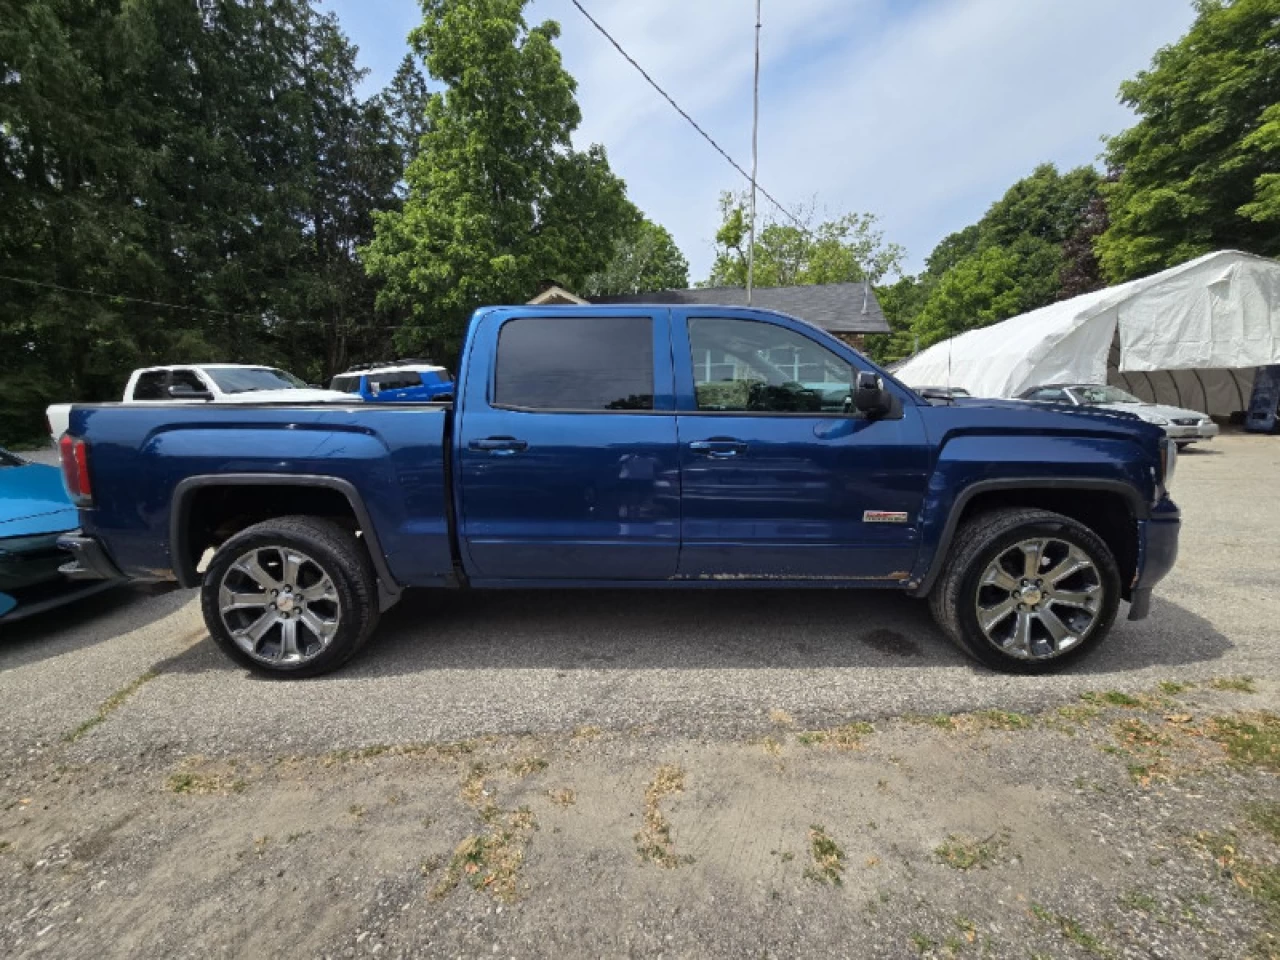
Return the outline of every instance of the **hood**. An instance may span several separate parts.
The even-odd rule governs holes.
[[[60,471],[54,467],[36,464],[28,464],[22,466],[0,467],[0,538],[37,535],[75,529],[78,525],[78,514],[64,490]]]
[[[1096,418],[1102,418],[1112,421],[1119,420],[1140,421],[1141,417],[1130,409],[1124,409],[1135,405],[1124,405],[1108,406],[1104,405],[1078,406],[1068,403],[1051,403],[1039,401],[1035,402],[1012,399],[970,398],[962,397],[953,399],[951,406],[966,408],[983,408],[1029,412],[1034,411],[1049,411]]]
[[[293,403],[316,402],[332,402],[361,403],[359,396],[321,388],[285,388],[273,390],[258,390],[232,394],[224,394],[218,398],[218,402],[227,403]]]

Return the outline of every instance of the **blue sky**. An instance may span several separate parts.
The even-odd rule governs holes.
[[[1097,161],[1103,136],[1124,130],[1133,117],[1116,97],[1120,83],[1148,65],[1154,51],[1184,34],[1194,15],[1189,0],[763,0],[759,183],[792,208],[815,204],[819,215],[835,216],[854,210],[878,214],[887,238],[906,246],[912,273],[943,236],[976,220],[1009,185],[1042,161],[1064,168]],[[566,0],[532,0],[527,20],[558,19],[565,65],[578,81],[583,117],[578,144],[602,143],[634,202],[652,219],[671,230],[691,264],[691,280],[704,279],[711,263],[719,192],[745,183],[648,85]],[[582,0],[592,13],[745,169],[749,164],[754,0]],[[359,47],[370,93],[389,80],[407,48],[405,38],[420,16],[415,0],[320,0]]]

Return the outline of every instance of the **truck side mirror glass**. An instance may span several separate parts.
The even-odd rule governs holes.
[[[884,386],[882,378],[874,372],[862,371],[857,373],[854,392],[853,403],[856,410],[868,417],[874,418],[888,414],[892,408],[891,396]]]
[[[202,400],[207,401],[212,400],[212,394],[206,390],[200,390],[188,384],[174,384],[168,387],[168,394],[170,398],[182,400]]]

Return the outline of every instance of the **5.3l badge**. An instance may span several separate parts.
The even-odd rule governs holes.
[[[868,510],[863,513],[863,523],[880,523],[903,524],[908,522],[908,512]]]

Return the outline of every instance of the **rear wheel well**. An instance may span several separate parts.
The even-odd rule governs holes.
[[[354,533],[361,529],[353,504],[342,491],[330,487],[311,485],[236,484],[232,485],[211,484],[193,489],[175,506],[179,513],[173,530],[172,559],[178,579],[186,585],[194,585],[197,580],[196,570],[206,550],[216,549],[237,533],[253,525],[276,517],[305,515],[329,520]]]
[[[1130,503],[1123,494],[1107,490],[1068,488],[1015,488],[984,491],[977,494],[965,503],[953,529],[975,516],[997,509],[1022,507],[1046,510],[1065,515],[1085,525],[1102,539],[1115,557],[1121,575],[1122,597],[1127,600],[1137,568],[1137,524]]]

